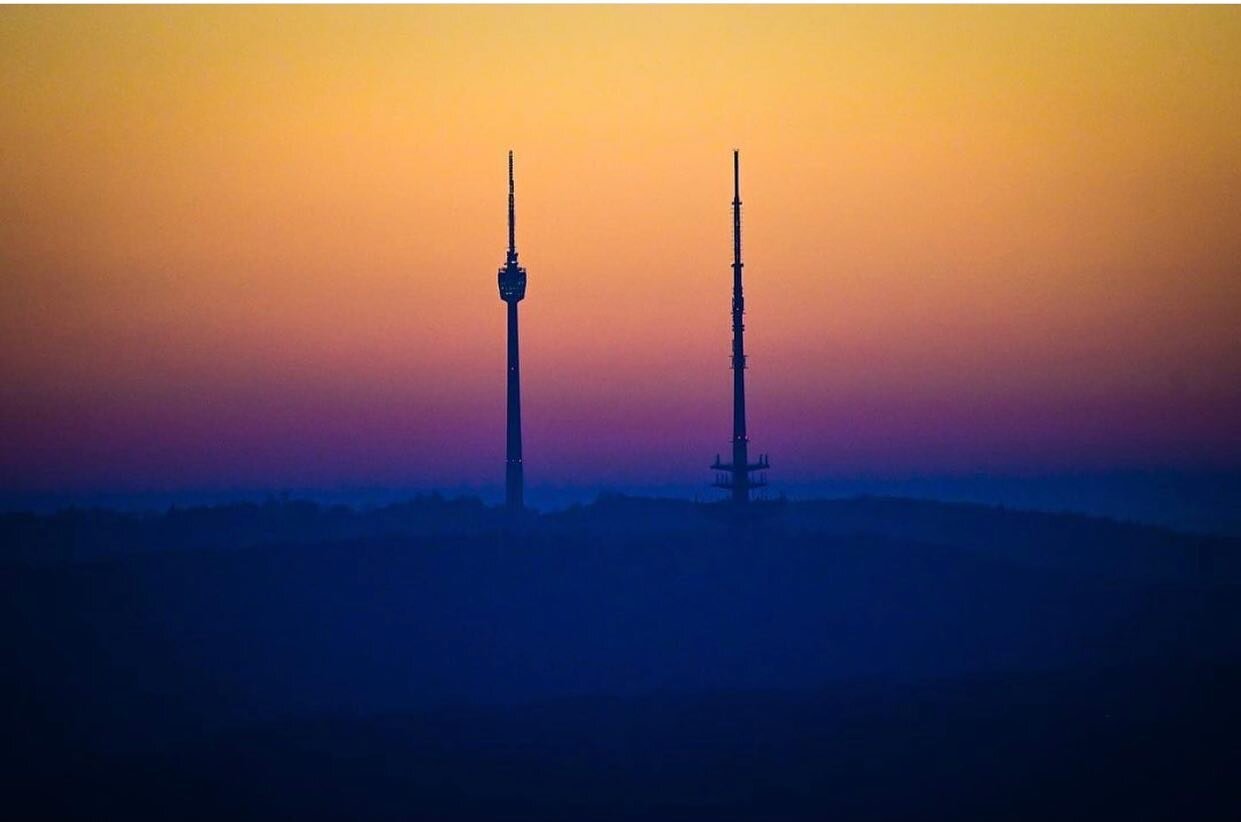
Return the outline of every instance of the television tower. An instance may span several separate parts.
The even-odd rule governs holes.
[[[750,489],[767,485],[764,474],[751,475],[769,469],[767,454],[760,455],[756,463],[748,461],[748,441],[746,425],[745,386],[744,376],[746,365],[743,336],[744,328],[743,320],[744,308],[742,277],[743,264],[741,254],[741,202],[739,192],[739,151],[734,150],[733,251],[732,350],[731,365],[733,372],[733,419],[732,460],[728,463],[722,463],[718,454],[711,468],[718,473],[714,485],[731,491],[732,503],[743,506],[750,501]]]
[[[527,277],[525,269],[519,265],[515,241],[515,207],[513,161],[513,151],[508,151],[508,244],[506,262],[498,271],[498,284],[500,297],[507,305],[507,433],[506,456],[506,507],[514,513],[524,509],[524,488],[521,431],[520,384],[518,332],[518,303],[525,295]]]

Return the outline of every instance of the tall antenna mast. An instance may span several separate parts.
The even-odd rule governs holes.
[[[722,463],[718,454],[711,468],[718,473],[714,485],[731,491],[732,502],[741,506],[749,502],[751,489],[766,485],[765,475],[751,476],[752,473],[768,470],[769,465],[767,455],[760,455],[758,462],[750,463],[748,459],[748,440],[746,424],[745,382],[746,357],[744,347],[744,307],[741,241],[741,205],[739,179],[739,150],[733,150],[734,187],[733,214],[733,248],[732,353],[731,362],[733,373],[733,434],[731,446],[732,460],[728,463]]]

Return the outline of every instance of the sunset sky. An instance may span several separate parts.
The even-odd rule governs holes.
[[[407,487],[500,486],[504,464],[504,309],[495,285],[505,246],[506,150],[516,151],[519,254],[530,275],[521,328],[527,484],[541,487],[710,482],[707,464],[728,446],[731,150],[741,149],[751,451],[771,453],[773,485],[847,476],[1085,471],[1133,468],[1237,469],[1241,452],[1241,8],[554,7],[360,8],[2,8],[0,22],[0,488],[29,490],[388,485]]]

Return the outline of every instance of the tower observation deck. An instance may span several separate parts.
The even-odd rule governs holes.
[[[730,462],[722,462],[718,453],[711,467],[716,473],[715,486],[729,490],[733,504],[744,505],[749,502],[751,489],[767,485],[764,472],[769,468],[768,455],[760,455],[756,462],[749,462],[746,419],[745,384],[746,355],[744,349],[744,303],[742,273],[743,266],[741,248],[741,201],[739,191],[739,152],[734,149],[733,252],[732,346],[731,366],[733,371],[733,432]]]
[[[508,246],[505,264],[498,271],[499,298],[507,304],[507,419],[505,484],[506,490],[506,507],[511,511],[521,511],[524,507],[524,486],[521,423],[519,343],[518,332],[518,304],[525,296],[527,275],[525,269],[519,265],[515,241],[515,207],[513,153],[508,152]]]

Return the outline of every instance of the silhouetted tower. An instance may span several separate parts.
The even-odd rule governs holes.
[[[739,152],[734,149],[733,252],[732,350],[733,388],[733,419],[732,460],[728,463],[722,463],[718,454],[711,468],[718,473],[714,485],[731,491],[733,503],[743,505],[749,502],[751,489],[766,485],[765,474],[751,475],[755,473],[769,469],[767,454],[761,455],[756,463],[750,463],[748,459],[748,441],[746,424],[745,381],[746,357],[744,351],[744,304],[742,278],[741,235],[741,202],[739,192]]]
[[[524,506],[524,491],[521,424],[518,324],[518,303],[525,297],[527,271],[519,265],[515,241],[515,208],[513,162],[513,154],[510,149],[508,156],[508,246],[505,264],[498,271],[498,282],[500,297],[507,305],[507,435],[506,458],[506,506],[512,511],[521,511]]]

